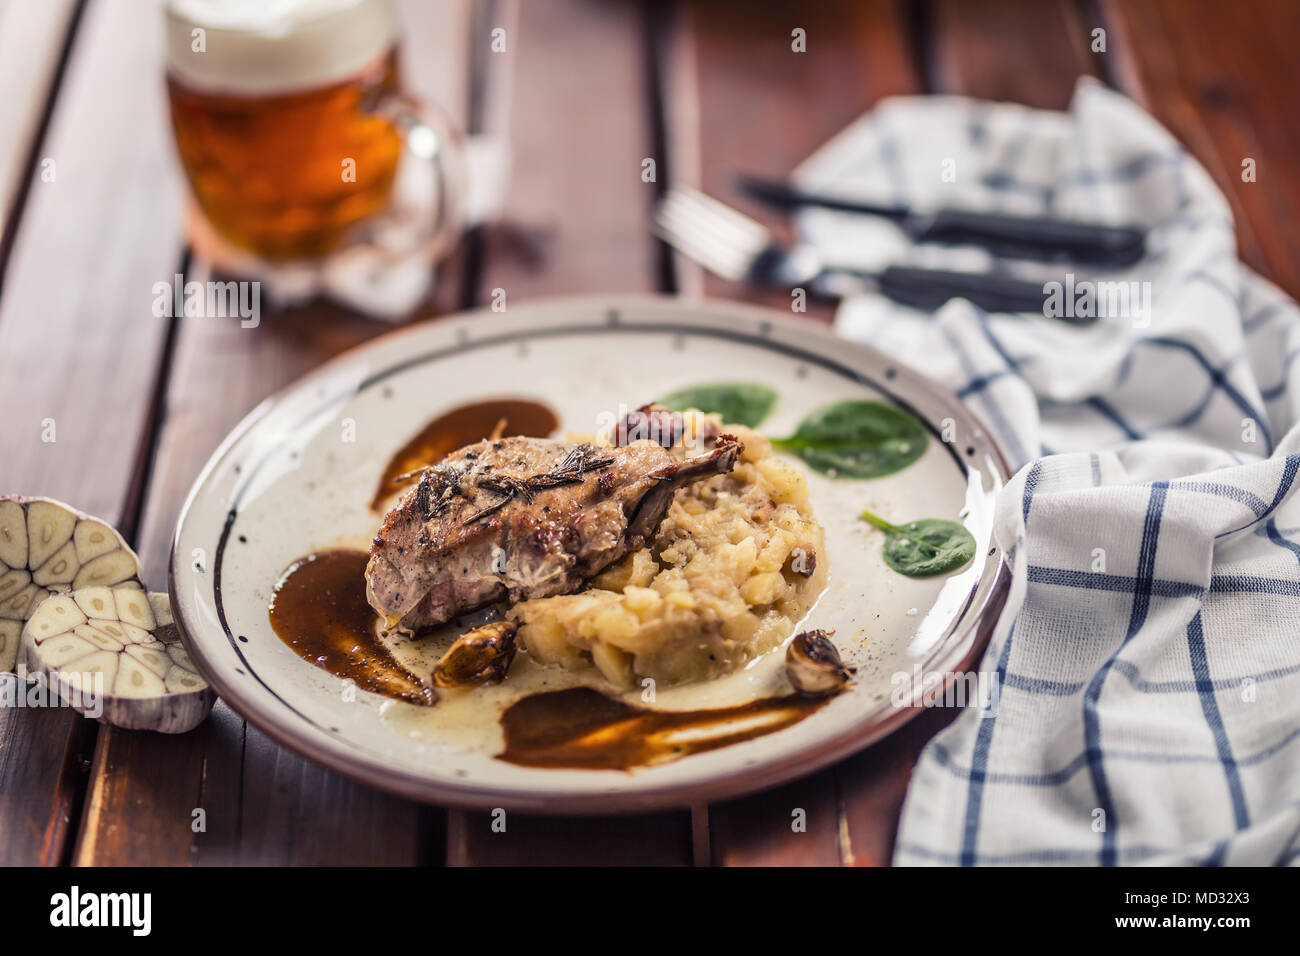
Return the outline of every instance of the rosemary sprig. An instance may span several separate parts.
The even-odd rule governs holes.
[[[518,496],[531,504],[537,491],[583,482],[586,474],[614,463],[615,458],[611,456],[601,457],[594,447],[587,442],[573,448],[547,472],[539,473],[523,479],[503,475],[478,480],[478,486],[501,495],[501,499],[489,505],[467,518],[462,524],[472,524],[498,511]]]

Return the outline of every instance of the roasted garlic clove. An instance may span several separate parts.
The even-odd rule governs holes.
[[[806,579],[810,578],[815,574],[817,566],[817,557],[816,550],[811,544],[801,544],[793,548],[782,570]]]
[[[435,686],[442,688],[463,687],[487,683],[497,683],[504,679],[516,653],[516,635],[519,624],[509,621],[497,621],[471,629],[460,636],[438,662],[432,674]]]
[[[15,670],[23,626],[50,594],[97,586],[128,585],[142,589],[139,560],[118,532],[102,521],[55,500],[12,495],[0,497],[0,673]]]
[[[24,661],[31,675],[44,675],[60,698],[79,711],[113,726],[178,734],[196,727],[210,712],[216,695],[199,674],[178,639],[166,594],[148,594],[134,586],[90,587],[45,598],[23,628]]]
[[[801,695],[819,697],[837,693],[845,687],[854,672],[853,668],[844,665],[836,647],[830,639],[830,632],[818,629],[799,633],[792,640],[786,653],[786,673],[791,683]]]

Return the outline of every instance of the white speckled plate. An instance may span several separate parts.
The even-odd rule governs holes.
[[[170,570],[172,600],[186,645],[226,702],[273,739],[342,773],[402,795],[440,803],[541,812],[622,812],[703,802],[767,787],[825,765],[880,738],[917,713],[906,688],[921,692],[921,675],[958,673],[981,650],[1005,595],[1007,577],[1001,554],[990,541],[992,497],[1008,476],[1005,461],[981,423],[945,389],[870,348],[845,341],[810,323],[748,306],[649,297],[557,299],[423,324],[383,337],[328,364],[252,412],[215,452],[189,497],[177,529]],[[324,547],[367,542],[379,523],[367,505],[388,457],[435,415],[472,400],[506,397],[540,399],[558,412],[562,431],[594,431],[598,414],[641,404],[683,387],[717,381],[764,381],[779,392],[779,402],[761,432],[787,435],[805,414],[829,402],[860,396],[904,404],[935,433],[923,458],[901,472],[871,481],[830,479],[806,469],[815,513],[827,531],[828,588],[803,626],[833,629],[842,654],[859,669],[853,688],[792,727],[730,746],[631,771],[532,769],[495,759],[502,737],[494,715],[510,698],[520,659],[507,682],[482,694],[480,711],[418,707],[362,691],[346,693],[342,681],[303,659],[276,637],[266,612],[275,582],[295,559]],[[947,579],[914,580],[889,571],[881,559],[881,536],[855,516],[865,506],[897,522],[923,517],[963,518],[981,546],[969,568]],[[675,709],[720,706],[785,691],[780,648],[736,674],[708,684],[661,690],[654,706]],[[542,669],[526,661],[521,686]]]

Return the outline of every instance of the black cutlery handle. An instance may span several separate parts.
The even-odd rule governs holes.
[[[739,187],[750,197],[785,210],[811,206],[888,218],[900,222],[914,241],[977,245],[1003,256],[1041,260],[1068,260],[1095,265],[1124,266],[1137,262],[1145,254],[1145,233],[1134,226],[1112,226],[1045,216],[1020,216],[947,207],[927,217],[912,214],[906,206],[877,204],[799,189],[785,183],[742,175]]]
[[[986,311],[1001,312],[1027,312],[1043,314],[1047,297],[1042,284],[993,274],[959,272],[898,266],[890,266],[876,276],[879,291],[895,302],[932,312],[952,298],[965,298]],[[1081,319],[1067,318],[1063,320],[1079,324],[1089,324],[1096,319],[1090,317]]]
[[[1001,255],[1038,259],[1068,259],[1076,262],[1117,266],[1131,265],[1141,259],[1145,250],[1145,237],[1141,229],[1127,226],[1111,226],[1069,220],[1037,217],[1026,217],[952,209],[941,209],[914,236],[918,241],[979,245]]]

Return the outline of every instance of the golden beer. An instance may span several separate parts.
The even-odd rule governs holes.
[[[268,260],[317,258],[338,247],[349,229],[387,204],[404,141],[384,108],[399,92],[395,18],[388,0],[290,0],[276,4],[206,0],[171,0],[168,9],[168,90],[172,125],[181,161],[197,205],[210,224],[229,242]]]

